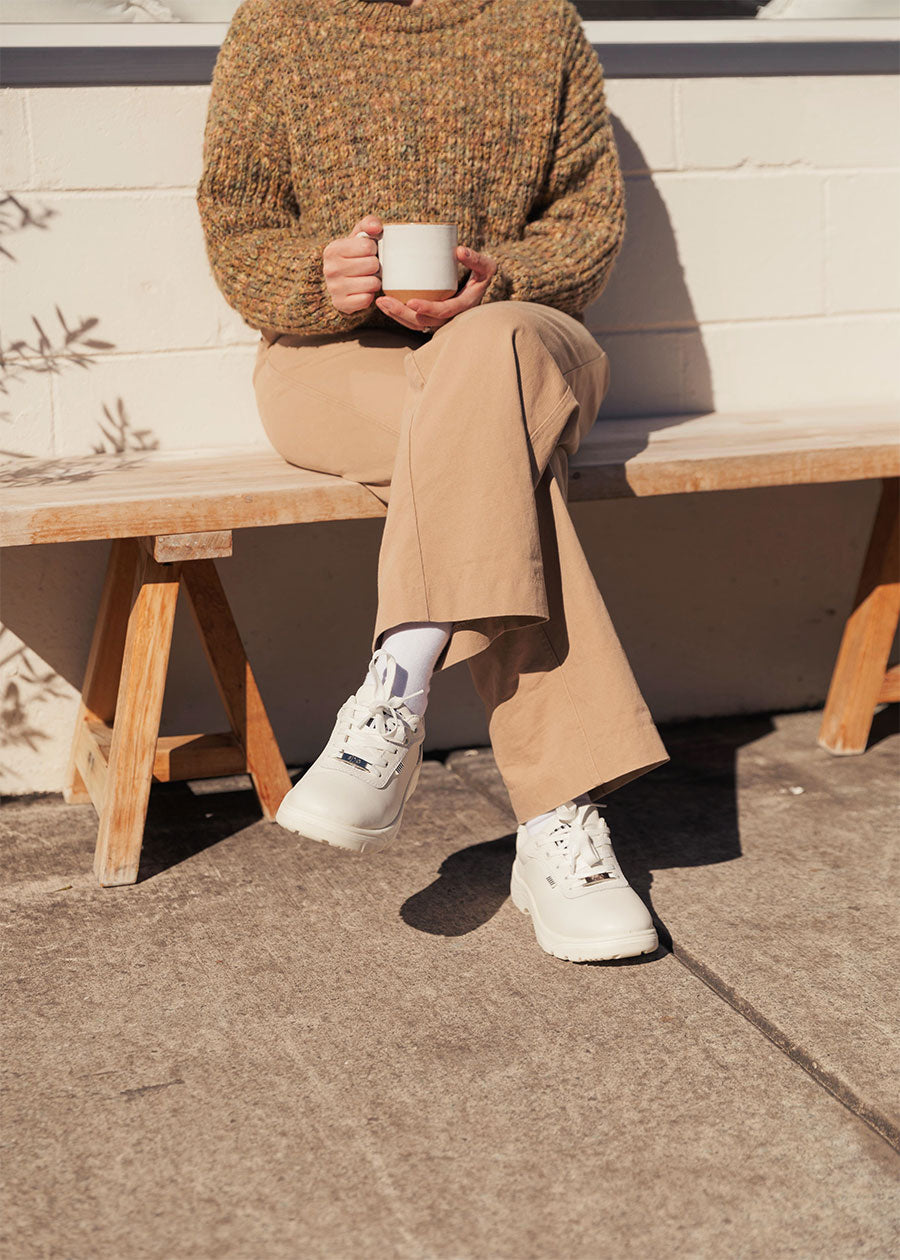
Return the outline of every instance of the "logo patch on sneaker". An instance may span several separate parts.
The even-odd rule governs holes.
[[[340,755],[340,759],[350,762],[362,768],[368,768],[370,764],[369,762],[357,756],[344,751]]]

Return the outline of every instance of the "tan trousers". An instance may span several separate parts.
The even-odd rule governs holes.
[[[569,457],[592,426],[609,385],[609,359],[585,326],[573,317],[543,304],[507,301],[478,306],[457,316],[428,337],[403,328],[318,336],[262,333],[253,378],[260,417],[272,446],[289,462],[361,482],[388,506],[378,565],[378,605],[371,649],[387,629],[410,620],[452,622],[452,637],[436,665],[440,670],[465,659],[488,716],[492,748],[517,818],[523,821],[586,791],[595,799],[668,760],[579,543],[566,505]]]

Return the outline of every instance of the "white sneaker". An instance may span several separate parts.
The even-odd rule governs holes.
[[[628,883],[613,852],[608,825],[594,803],[578,805],[572,800],[558,807],[536,836],[531,834],[525,824],[519,825],[511,881],[511,900],[520,911],[531,915],[539,946],[552,955],[573,962],[617,959],[653,952],[658,948],[658,937],[648,910]]]
[[[358,852],[383,849],[394,840],[400,828],[404,808],[419,780],[425,731],[423,717],[411,711],[401,698],[392,692],[398,664],[392,654],[382,647],[373,654],[364,683],[342,706],[324,750],[279,805],[275,821],[287,829],[308,838]]]

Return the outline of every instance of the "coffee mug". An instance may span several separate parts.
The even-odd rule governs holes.
[[[404,223],[384,225],[382,235],[375,241],[382,274],[382,293],[404,303],[414,298],[430,301],[440,301],[455,296],[459,283],[457,258],[458,230],[456,224]],[[369,233],[361,232],[357,235],[373,237]]]

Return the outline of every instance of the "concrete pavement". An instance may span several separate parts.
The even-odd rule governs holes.
[[[815,746],[818,713],[699,722],[662,730],[673,761],[612,795],[605,810],[625,872],[654,908],[667,945],[649,959],[579,966],[546,957],[507,896],[514,824],[489,750],[461,750],[427,762],[396,847],[368,860],[307,843],[259,819],[253,796],[239,783],[155,787],[140,882],[132,889],[100,890],[89,873],[96,823],[91,807],[65,807],[57,797],[7,802],[3,807],[7,998],[4,1038],[8,1082],[3,1123],[8,1256],[99,1260],[408,1257],[412,1260],[591,1260],[628,1254],[679,1257],[889,1257],[900,1243],[896,1079],[896,769],[900,740],[885,709],[866,756],[836,759]]]

